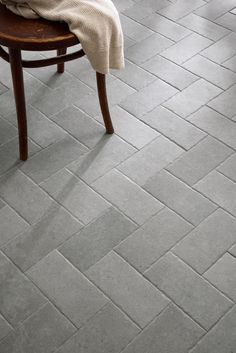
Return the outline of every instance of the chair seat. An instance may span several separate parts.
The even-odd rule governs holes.
[[[5,5],[0,4],[0,44],[8,47],[21,49],[24,50],[31,50],[35,51],[44,50],[53,50],[72,46],[79,43],[79,42],[76,36],[70,32],[67,24],[59,22],[54,22],[43,19],[26,19],[20,16],[15,15],[4,6]]]

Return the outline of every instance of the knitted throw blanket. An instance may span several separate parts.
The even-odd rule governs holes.
[[[112,1],[110,0],[27,0],[0,0],[4,4],[13,12],[27,18],[36,18],[39,16],[46,19],[54,21],[64,21],[69,25],[70,31],[76,35],[81,43],[82,47],[94,69],[99,72],[105,74],[109,72],[109,69],[122,69],[124,66],[123,41],[123,35],[119,15]]]

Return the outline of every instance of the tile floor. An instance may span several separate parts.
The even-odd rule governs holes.
[[[126,70],[122,72],[113,72],[108,78],[109,99],[116,132],[113,136],[105,136],[96,94],[94,73],[86,59],[66,64],[65,75],[55,74],[55,67],[25,71],[25,82],[27,98],[31,158],[25,163],[19,162],[16,120],[9,68],[1,59],[0,67],[0,353],[236,353],[236,24],[236,0],[116,0],[125,34]],[[45,53],[23,53],[28,59],[49,55]]]

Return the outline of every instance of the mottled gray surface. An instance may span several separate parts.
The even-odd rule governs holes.
[[[236,0],[113,0],[120,13],[125,37],[125,51],[126,67],[125,71],[112,71],[107,77],[107,88],[115,132],[113,136],[106,136],[97,96],[95,74],[86,58],[67,63],[64,75],[56,74],[56,67],[25,70],[25,88],[27,101],[30,159],[24,163],[18,160],[17,125],[9,66],[1,59],[0,66],[0,353],[236,353],[236,71]],[[52,52],[24,53],[25,59],[49,57]]]

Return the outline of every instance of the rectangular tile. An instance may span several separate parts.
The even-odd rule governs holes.
[[[158,13],[159,13],[173,20],[176,20],[190,13],[196,9],[204,5],[205,4],[204,1],[200,0],[195,0],[197,1],[191,0],[179,0],[167,7],[158,11]]]
[[[163,170],[158,174],[151,178],[149,180],[145,185],[144,188],[151,193],[155,197],[187,220],[192,224],[197,225],[203,221],[207,217],[215,210],[217,206],[215,205],[200,194],[175,177]]]
[[[236,153],[229,158],[220,166],[217,169],[223,174],[235,182],[236,182]]]
[[[115,170],[113,170],[106,174],[92,184],[92,187],[123,212],[134,221],[139,224],[142,224],[148,219],[159,211],[163,206],[160,202],[147,193],[121,173]]]
[[[145,223],[142,227],[137,230],[114,249],[133,266],[141,272],[143,272],[148,268],[163,255],[194,227],[188,223],[171,210],[166,208]]]
[[[229,212],[236,216],[236,187],[235,183],[217,171],[213,171],[196,184],[194,187],[213,201],[219,205],[224,208]]]
[[[230,33],[230,34],[218,41],[214,44],[210,46],[201,53],[202,55],[215,62],[219,64],[221,64],[222,63],[236,54],[236,33]]]
[[[236,242],[236,220],[224,211],[220,209],[211,215],[205,220],[179,243],[172,251],[186,262],[198,272],[202,274],[221,256]]]
[[[147,181],[150,178],[165,167],[172,161],[179,157],[184,151],[178,146],[164,137],[161,136],[148,145],[125,161],[118,167],[119,170],[140,185],[144,185]],[[139,167],[142,166],[142,168]]]
[[[235,99],[236,89],[236,85],[235,85],[230,88],[208,103],[209,106],[220,113],[234,120],[236,115],[235,113],[236,103]]]
[[[91,283],[60,254],[56,251],[53,251],[29,270],[27,274],[33,281],[53,302],[77,327],[80,327],[99,310],[105,305],[108,299]]]
[[[17,129],[13,126],[11,125],[6,121],[1,118],[0,119],[0,146],[3,145],[17,136]]]
[[[177,94],[173,97],[163,104],[163,106],[169,109],[184,118],[187,118],[188,116],[196,111],[211,100],[222,92],[222,90],[208,82],[202,79],[200,79],[192,84],[181,92]],[[185,103],[188,102],[188,104]]]
[[[235,32],[236,30],[235,15],[231,13],[228,12],[214,20],[214,22],[230,30]]]
[[[233,0],[223,0],[225,1],[217,0],[213,0],[215,1],[211,2],[200,8],[195,11],[197,14],[203,17],[209,18],[210,20],[214,20],[218,17],[229,11],[235,7],[235,1]]]
[[[9,323],[5,320],[1,314],[0,315],[0,341],[11,332],[12,328]]]
[[[224,296],[188,266],[171,253],[168,253],[149,269],[145,274],[149,280],[153,283],[166,294],[198,323],[204,328],[208,330],[227,312],[233,303]]]
[[[123,30],[124,34],[130,38],[136,41],[137,39],[140,41],[145,39],[148,37],[153,34],[153,31],[148,28],[145,26],[144,26],[139,22],[137,22],[130,18],[122,14],[120,16],[121,23]]]
[[[67,212],[63,208],[57,207],[52,207],[43,218],[28,231],[21,234],[3,247],[3,251],[11,258],[14,263],[24,271],[26,270],[36,263],[51,251],[58,247],[61,243],[80,230],[81,224],[77,221]]]
[[[230,149],[220,142],[211,137],[207,137],[192,148],[167,167],[166,169],[174,175],[186,183],[190,185],[194,185],[196,183],[214,169],[232,154],[233,150]]]
[[[120,307],[139,325],[143,328],[168,305],[168,300],[149,282],[145,279],[120,257],[113,252],[111,252],[96,264],[89,269],[86,273],[91,280],[100,288]]]

